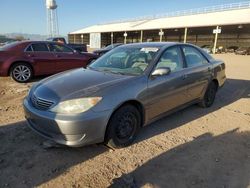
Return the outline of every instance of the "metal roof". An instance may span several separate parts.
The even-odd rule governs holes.
[[[147,17],[126,21],[115,22],[106,24],[101,24],[95,25],[78,30],[70,33],[71,34],[101,33],[110,32],[138,31],[141,30],[166,29],[176,28],[191,27],[214,26],[218,25],[220,26],[225,25],[246,24],[250,24],[250,0],[249,2],[245,2],[229,4],[203,8],[195,9],[184,11],[178,11],[173,13],[169,13],[164,15],[160,15],[152,17]]]

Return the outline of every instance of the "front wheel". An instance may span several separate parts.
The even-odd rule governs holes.
[[[118,109],[112,116],[108,125],[108,128],[106,134],[105,142],[109,147],[114,148],[120,148],[125,147],[131,144],[135,139],[139,131],[141,123],[141,116],[137,108],[131,105],[125,105]]]
[[[205,94],[203,99],[202,100],[199,104],[201,107],[206,108],[211,107],[213,105],[215,98],[217,90],[217,84],[215,82],[211,82],[208,87]]]
[[[17,64],[16,64],[12,67],[10,71],[10,76],[11,74],[12,79],[20,83],[24,83],[29,81],[32,77],[33,76],[33,72],[31,66],[27,65],[29,64],[23,63],[19,63]]]

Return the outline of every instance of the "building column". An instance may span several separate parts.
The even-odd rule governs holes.
[[[143,30],[141,30],[140,42],[142,43],[143,41]]]
[[[160,42],[162,42],[162,38],[164,34],[163,30],[161,28],[159,34],[160,38]]]
[[[81,34],[81,42],[83,45],[83,34]]]
[[[114,42],[114,35],[112,31],[111,33],[111,44],[115,43]]]
[[[74,34],[74,45],[76,42],[76,34]]]
[[[216,49],[218,37],[219,30],[219,26],[216,27],[215,37],[213,50],[213,54],[217,53],[216,52]]]
[[[127,37],[128,35],[126,31],[124,34],[124,44],[128,43],[127,42]]]
[[[188,28],[185,28],[184,37],[184,43],[188,42],[187,41],[187,36]]]

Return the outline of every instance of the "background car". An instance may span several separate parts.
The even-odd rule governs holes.
[[[26,82],[30,80],[33,76],[42,75],[48,75],[53,74],[74,68],[85,67],[94,59],[98,58],[96,55],[89,53],[80,53],[75,51],[69,47],[59,43],[54,42],[36,41],[25,41],[23,42],[16,42],[3,46],[0,50],[0,76],[11,76],[15,81],[20,82]]]
[[[204,45],[200,47],[205,51],[205,52],[211,54],[209,53],[213,53],[213,46],[209,45]],[[215,49],[215,53],[222,53],[223,51],[223,47],[221,46]]]
[[[250,55],[250,47],[241,47],[235,51],[235,54],[238,55]]]
[[[209,45],[204,45],[200,47],[207,53],[212,53],[212,47]]]
[[[53,38],[49,38],[46,40],[51,41],[61,43],[66,45],[79,52],[87,52],[87,48],[86,44],[77,44],[67,43],[65,39],[66,38],[60,37],[55,37]]]
[[[229,53],[233,53],[240,47],[236,46],[230,46],[224,50],[226,51],[224,52]]]
[[[116,44],[111,44],[105,47],[98,50],[93,51],[93,53],[99,56],[101,56],[108,52],[109,51],[119,46],[123,45],[123,43],[114,43]]]
[[[226,79],[224,62],[215,59],[201,49],[193,45],[177,43],[143,43],[139,44],[130,44],[120,46],[99,58],[94,62],[89,65],[87,69],[80,68],[60,74],[51,77],[38,83],[31,88],[30,92],[24,101],[25,116],[30,127],[32,129],[39,134],[60,144],[76,147],[96,143],[104,142],[111,147],[118,148],[127,146],[133,142],[141,127],[146,125],[162,117],[168,113],[181,109],[189,105],[198,103],[203,107],[209,107],[213,104],[217,91],[224,83]]]

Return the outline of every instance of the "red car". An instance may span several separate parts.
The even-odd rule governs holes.
[[[21,42],[16,42],[3,46],[0,50],[0,76],[11,76],[15,81],[23,83],[29,81],[33,76],[44,75],[49,75],[53,74],[74,68],[85,67],[93,60],[97,58],[96,54],[86,53],[80,53],[63,44],[58,43],[54,42],[42,41],[25,41]]]

